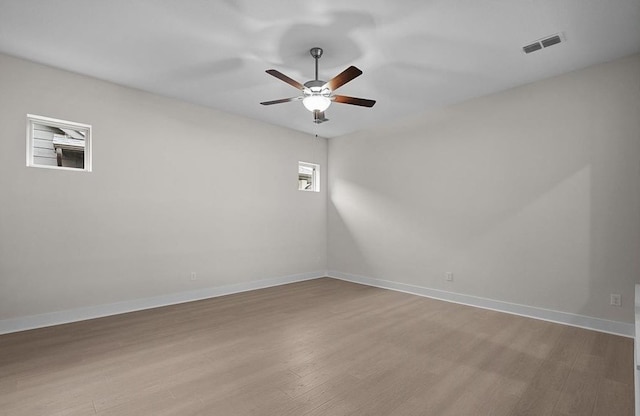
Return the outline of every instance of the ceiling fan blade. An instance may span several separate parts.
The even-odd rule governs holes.
[[[316,110],[315,112],[314,110],[314,123],[319,124],[325,122],[330,120],[325,117],[325,113],[321,111]]]
[[[265,72],[283,81],[300,90],[304,89],[304,86],[300,83],[274,69],[270,69]]]
[[[362,71],[354,66],[351,66],[345,70],[326,83],[323,88],[327,87],[334,91],[343,85],[357,77],[362,74]]]
[[[367,99],[352,97],[340,95],[336,95],[332,97],[334,102],[348,104],[361,106],[366,107],[373,107],[376,102],[375,100],[371,100]]]
[[[265,105],[270,105],[288,102],[295,101],[299,100],[301,97],[290,97],[292,98],[287,98],[269,101],[265,102],[261,102],[260,104]]]

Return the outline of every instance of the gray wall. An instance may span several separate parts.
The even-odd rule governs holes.
[[[632,290],[640,272],[640,55],[604,64],[404,120],[385,127],[330,140],[328,169],[326,142],[299,133],[0,55],[0,250],[0,320],[317,271],[333,270],[612,320],[633,322]],[[93,124],[93,173],[25,167],[26,113]],[[325,177],[321,193],[297,192],[297,161],[320,162],[323,177],[329,171],[330,198],[327,202]],[[622,293],[623,308],[608,306],[610,293]],[[454,272],[454,283],[444,282],[444,272]],[[196,282],[189,279],[191,270],[199,273]]]
[[[321,193],[298,191],[298,160],[320,163],[326,173],[326,141],[299,133],[20,60],[0,54],[0,203],[0,320],[225,285],[326,270],[326,179]],[[25,167],[26,117],[28,113],[93,125],[93,173]],[[197,272],[198,280],[190,281],[190,271]]]
[[[633,287],[640,279],[640,55],[622,59],[456,105],[438,112],[412,117],[395,124],[334,139],[329,141],[329,268],[336,271],[616,321],[633,322]],[[622,308],[608,305],[610,293],[622,293]],[[454,282],[445,282],[445,272],[454,272]]]

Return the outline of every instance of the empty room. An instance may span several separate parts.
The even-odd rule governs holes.
[[[0,0],[0,416],[114,415],[335,416],[640,416],[636,337],[640,318],[640,215],[640,0],[492,1],[320,1]]]

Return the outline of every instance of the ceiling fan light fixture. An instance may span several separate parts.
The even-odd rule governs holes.
[[[303,105],[304,105],[306,109],[312,112],[317,111],[323,112],[331,105],[331,101],[328,97],[318,94],[313,94],[304,97],[303,101]]]

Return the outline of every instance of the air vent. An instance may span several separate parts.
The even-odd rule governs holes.
[[[530,44],[523,46],[522,50],[527,54],[561,43],[565,40],[563,33],[558,33],[538,40]]]
[[[527,54],[542,49],[542,46],[539,41],[534,43],[530,44],[523,47],[523,51]]]
[[[561,39],[559,35],[554,35],[554,36],[544,39],[541,42],[544,48],[560,43],[561,41]]]

